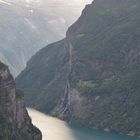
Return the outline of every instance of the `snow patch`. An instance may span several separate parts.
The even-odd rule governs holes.
[[[1,4],[12,5],[11,3],[1,0],[0,0],[0,4],[3,3]]]

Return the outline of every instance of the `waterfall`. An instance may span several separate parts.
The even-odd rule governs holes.
[[[62,112],[60,113],[64,114],[66,114],[64,113],[71,111],[69,110],[70,102],[70,94],[69,96],[70,90],[70,78],[72,67],[72,51],[73,47],[70,41],[69,43],[68,41],[67,45],[69,49],[69,53],[68,66],[69,64],[68,68],[69,66],[68,70],[68,74],[66,83],[64,93],[64,97],[62,103]]]

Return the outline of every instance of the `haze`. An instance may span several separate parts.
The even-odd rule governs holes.
[[[1,45],[0,46],[0,58],[4,63],[8,65],[13,75],[16,76],[26,67],[26,62],[40,49],[44,47],[48,44],[56,41],[61,39],[65,37],[65,33],[69,26],[75,22],[81,14],[81,12],[84,8],[86,4],[90,3],[93,0],[73,0],[69,1],[65,0],[0,0],[0,29],[1,33],[0,38]]]

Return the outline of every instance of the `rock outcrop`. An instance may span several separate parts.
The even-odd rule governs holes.
[[[9,71],[8,67],[3,64],[0,61],[0,140],[41,140],[41,132],[34,126],[33,125],[29,116],[26,109],[24,102],[22,98],[23,97],[23,93],[21,91],[17,90],[15,84],[14,80]]]

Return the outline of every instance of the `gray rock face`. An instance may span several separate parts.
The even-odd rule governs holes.
[[[8,69],[8,67],[1,63],[0,64],[0,133],[0,140],[41,140],[41,132],[36,128],[32,125],[30,117],[28,115],[27,111],[25,107],[24,101],[22,99],[22,93],[16,89],[15,83]]]

